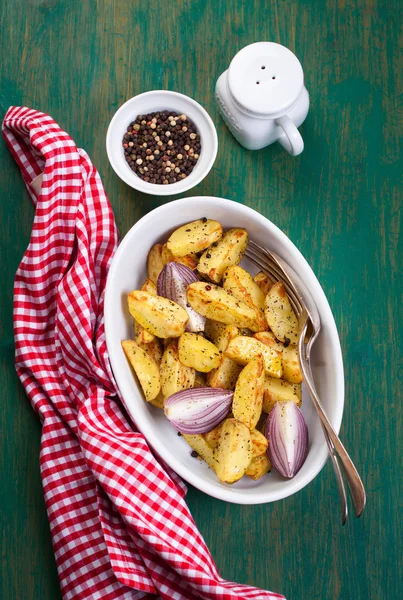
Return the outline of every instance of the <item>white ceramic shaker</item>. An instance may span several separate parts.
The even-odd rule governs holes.
[[[277,141],[293,156],[300,154],[304,148],[303,140],[297,128],[303,123],[309,111],[309,94],[304,85],[304,74],[298,58],[288,49],[280,44],[269,42],[258,42],[245,47],[236,54],[229,67],[219,78],[216,85],[216,98],[223,118],[238,142],[248,149],[255,150],[260,149]]]

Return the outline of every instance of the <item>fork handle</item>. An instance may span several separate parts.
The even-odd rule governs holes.
[[[325,439],[328,447],[329,453],[333,468],[336,480],[339,495],[340,505],[341,525],[344,526],[346,522],[348,514],[348,509],[346,491],[340,467],[335,450],[334,446],[332,442],[326,429],[322,426],[323,430]],[[308,367],[309,365],[310,381],[312,386],[314,387],[314,382],[311,368],[309,362]]]
[[[304,381],[316,410],[317,410],[323,426],[332,442],[344,471],[351,495],[355,511],[357,518],[361,515],[365,507],[366,501],[366,493],[361,479],[352,461],[345,448],[332,426],[327,417],[315,388],[311,379],[312,376],[308,365],[304,360],[304,342],[307,325],[306,323],[299,341],[299,347],[300,363]]]
[[[344,526],[346,522],[348,514],[346,491],[340,467],[334,447],[326,430],[323,428],[325,438],[328,446],[329,454],[333,467],[338,489],[340,503],[341,525]]]

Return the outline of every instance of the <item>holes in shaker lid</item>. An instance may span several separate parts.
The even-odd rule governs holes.
[[[256,84],[259,85],[260,83],[260,81],[256,81]]]

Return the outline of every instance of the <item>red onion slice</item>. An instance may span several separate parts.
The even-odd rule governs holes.
[[[175,302],[185,309],[189,315],[189,319],[186,325],[186,331],[195,333],[204,331],[206,319],[192,308],[188,305],[186,294],[187,287],[192,283],[199,281],[194,272],[188,267],[180,263],[170,262],[164,266],[159,275],[157,282],[157,294],[167,298]]]
[[[304,417],[301,411],[293,401],[287,402],[279,402],[275,404],[266,421],[265,430],[265,435],[269,442],[267,453],[270,460],[273,466],[279,473],[285,477],[290,478],[294,477],[300,469],[305,461],[308,451],[308,445],[309,441],[308,428]]]
[[[200,387],[184,390],[176,393],[170,396],[165,400],[164,407],[164,411],[166,416],[173,426],[179,431],[186,434],[199,434],[209,432],[224,419],[230,411],[234,392],[218,388]]]

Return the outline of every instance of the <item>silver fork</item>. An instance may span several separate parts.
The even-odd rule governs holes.
[[[288,264],[272,252],[250,241],[245,256],[274,281],[282,281],[294,310],[299,317],[300,330],[299,347],[299,358],[304,381],[321,421],[333,466],[339,490],[342,526],[347,520],[347,505],[346,492],[337,455],[343,468],[350,489],[356,516],[359,517],[364,509],[366,500],[365,490],[359,475],[351,459],[329,421],[326,415],[315,388],[310,363],[310,355],[313,344],[317,338],[321,327],[319,314],[312,298],[306,287],[298,276]]]

